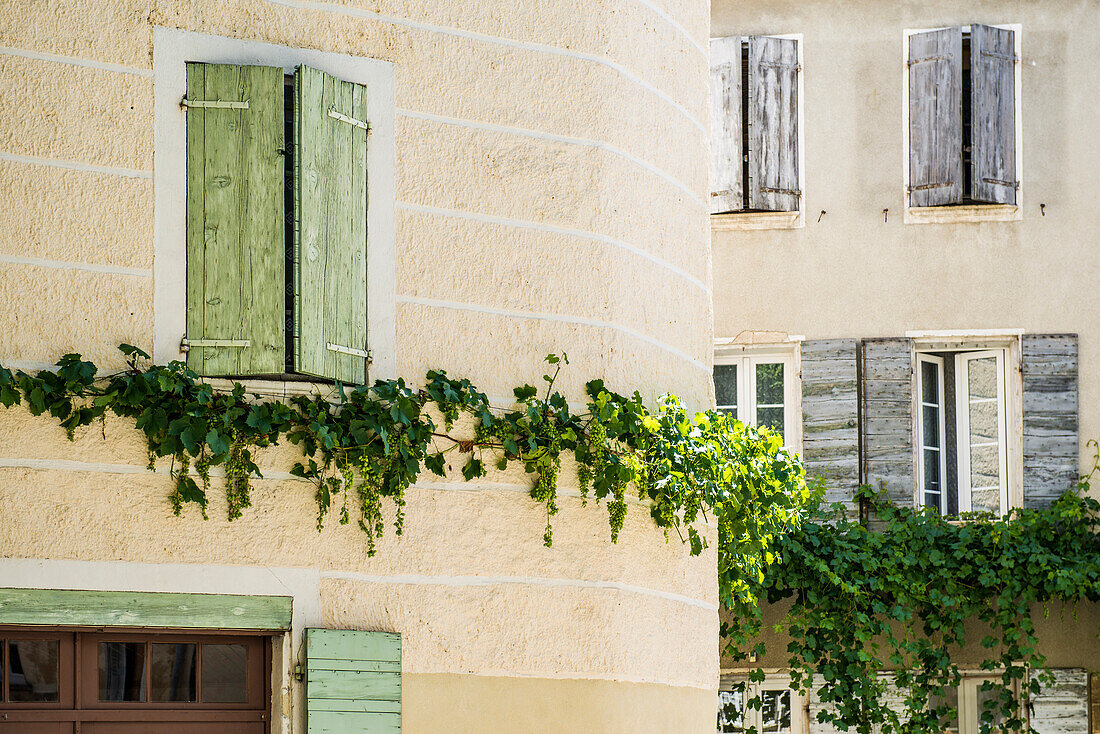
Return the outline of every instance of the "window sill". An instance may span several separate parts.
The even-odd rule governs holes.
[[[904,218],[905,224],[938,224],[1017,221],[1022,220],[1022,210],[1019,205],[995,204],[975,204],[937,207],[906,207]]]
[[[804,226],[804,219],[800,210],[790,212],[734,212],[711,215],[711,225],[712,231],[739,231],[773,229],[796,229]]]

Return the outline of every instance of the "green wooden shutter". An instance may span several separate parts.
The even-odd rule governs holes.
[[[1015,40],[1013,31],[973,23],[971,27],[971,121],[972,168],[970,195],[975,201],[1015,204],[1017,184],[1015,162]]]
[[[194,343],[187,355],[187,366],[203,375],[241,375],[283,373],[285,356],[284,302],[285,242],[284,215],[284,135],[283,70],[271,67],[188,63],[187,68],[187,208],[186,221],[187,243],[187,341]]]
[[[365,86],[344,82],[313,68],[301,66],[295,76],[294,124],[295,136],[295,229],[294,254],[295,312],[294,335],[295,369],[299,372],[358,384],[367,382],[367,324],[366,295],[367,241],[367,94]]]
[[[957,204],[962,202],[964,181],[962,147],[962,28],[953,27],[912,34],[909,38],[909,190],[910,206],[917,207]]]
[[[332,630],[311,628],[306,630],[307,679],[306,685],[307,734],[342,734],[356,732],[367,734],[399,734],[401,730],[401,638],[399,634],[382,632]]]
[[[735,211],[743,209],[742,175],[742,107],[741,82],[742,41],[740,36],[710,39],[711,69],[711,179],[710,210],[711,214]]]
[[[771,37],[755,36],[749,39],[748,71],[749,77],[748,107],[749,139],[749,189],[747,193],[749,208],[771,211],[798,211],[800,194],[798,175],[797,133],[798,111],[798,48],[796,40]]]

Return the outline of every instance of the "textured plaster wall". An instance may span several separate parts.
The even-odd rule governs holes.
[[[65,0],[6,4],[0,16],[0,364],[33,368],[76,350],[108,367],[120,366],[114,345],[126,341],[151,350],[153,337],[153,28],[158,26],[391,61],[396,74],[397,372],[415,381],[430,367],[471,378],[491,395],[508,395],[514,385],[538,381],[546,352],[570,353],[560,384],[578,400],[586,380],[603,376],[612,388],[655,396],[671,389],[697,407],[710,402],[710,255],[707,238],[706,41],[710,12],[703,0],[557,0],[542,2],[240,0],[227,2]],[[318,623],[403,633],[407,731],[702,731],[713,725],[717,630],[715,556],[691,557],[675,537],[667,543],[642,506],[633,503],[619,544],[609,543],[605,508],[581,505],[567,465],[553,550],[540,545],[545,513],[526,496],[530,479],[512,470],[473,484],[429,478],[409,491],[405,536],[387,535],[372,559],[358,530],[333,523],[317,534],[311,486],[286,476],[293,449],[264,450],[252,508],[231,525],[216,497],[204,522],[193,507],[175,519],[167,503],[167,464],[147,474],[141,436],[118,421],[80,432],[72,445],[55,425],[18,409],[0,413],[0,557],[131,563],[307,568],[320,573]]]
[[[1100,435],[1100,303],[1096,198],[1100,183],[1100,133],[1093,107],[1100,90],[1095,64],[1100,55],[1100,16],[1095,2],[990,0],[972,2],[774,1],[747,4],[728,0],[713,0],[711,35],[804,33],[806,203],[807,225],[798,231],[714,232],[715,334],[729,338],[746,329],[777,330],[814,338],[899,336],[908,330],[1021,328],[1029,332],[1075,332],[1080,335],[1081,445],[1083,459],[1090,459],[1084,440]],[[903,29],[969,24],[973,22],[1022,25],[1023,221],[950,224],[903,224]]]

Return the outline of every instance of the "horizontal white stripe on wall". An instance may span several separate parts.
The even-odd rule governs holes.
[[[152,170],[134,169],[119,167],[105,166],[55,158],[27,156],[14,154],[0,151],[0,160],[35,165],[41,165],[87,172],[143,179],[152,179]]]
[[[33,51],[4,46],[0,46],[0,55],[4,55],[65,64],[82,67],[133,75],[153,79],[153,73],[152,69],[144,69],[125,65],[102,62],[78,57]]]
[[[6,263],[65,270],[73,270],[151,278],[153,274],[152,269],[145,269],[103,265],[91,263],[32,258],[0,254],[0,263]]]
[[[595,63],[615,71],[626,79],[656,96],[678,112],[691,124],[704,134],[708,133],[702,122],[693,117],[686,108],[670,96],[616,62],[598,55],[574,51],[546,44],[525,42],[457,28],[437,25],[384,14],[369,10],[313,0],[264,0],[268,3],[297,9],[310,10],[370,19],[380,22],[463,38],[484,43],[504,46],[534,52],[556,55]]]
[[[569,323],[616,331],[653,345],[673,355],[710,375],[711,371],[707,365],[684,352],[661,341],[630,328],[609,322],[580,316],[512,310],[474,304],[419,297],[398,295],[396,301],[400,303],[419,305],[434,308],[457,310],[497,315],[509,318]]]

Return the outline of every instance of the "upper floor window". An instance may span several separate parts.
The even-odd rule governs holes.
[[[764,36],[711,38],[711,187],[710,208],[711,214],[765,212],[802,212],[800,142],[800,44],[798,38]]]
[[[717,408],[748,424],[768,427],[782,435],[787,448],[797,448],[800,420],[797,407],[797,376],[793,349],[789,347],[756,349],[748,347],[724,347],[715,355],[714,378]]]
[[[908,36],[908,60],[907,191],[910,208],[971,204],[1019,205],[1018,76],[1017,31],[1009,28],[974,24],[970,26],[911,32]]]
[[[719,709],[717,721],[717,734],[743,734],[751,730],[761,734],[797,734],[804,730],[803,705],[805,698],[789,688],[789,677],[770,675],[762,683],[754,684],[741,679],[734,681],[724,678],[719,694]],[[749,701],[759,698],[759,707],[748,705]]]

